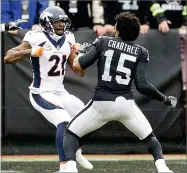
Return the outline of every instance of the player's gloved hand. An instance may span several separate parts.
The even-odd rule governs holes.
[[[80,45],[80,49],[79,52],[84,54],[88,52],[92,45],[93,44],[85,43],[84,41],[84,43]]]
[[[33,48],[32,49],[31,56],[36,57],[41,57],[43,55],[44,49],[43,47],[37,46]]]
[[[177,104],[177,98],[172,96],[166,96],[164,100],[164,104],[169,106],[173,108],[175,108]]]
[[[5,24],[5,30],[13,30],[22,29],[22,28],[18,26],[23,23],[27,23],[28,21],[23,19],[19,19],[17,20],[16,20],[12,22]]]

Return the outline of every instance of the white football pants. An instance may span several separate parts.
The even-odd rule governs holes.
[[[58,124],[62,122],[69,122],[78,112],[84,108],[84,103],[79,99],[73,95],[69,94],[66,90],[62,93],[64,94],[55,94],[50,92],[46,92],[41,94],[32,94],[30,91],[29,97],[30,95],[30,100],[33,107],[43,115],[46,119],[57,127]]]
[[[152,129],[148,121],[144,115],[135,103],[134,100],[127,100],[123,97],[117,97],[115,101],[92,101],[92,100],[85,106],[83,110],[78,113],[71,121],[68,126],[70,131],[71,131],[77,135],[77,136],[81,137],[101,127],[108,122],[115,120],[120,122],[125,126],[138,137],[142,140],[143,139],[147,137],[152,131]]]

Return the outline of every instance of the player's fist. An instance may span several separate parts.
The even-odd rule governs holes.
[[[41,57],[43,55],[43,51],[44,51],[43,47],[37,46],[33,48],[32,49],[31,56],[36,57]]]
[[[79,43],[75,43],[71,45],[71,50],[74,50],[77,54],[79,52],[80,48],[80,44]]]
[[[172,96],[167,96],[164,101],[164,104],[172,107],[173,108],[175,108],[177,104],[177,98]]]

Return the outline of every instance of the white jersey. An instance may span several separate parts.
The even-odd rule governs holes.
[[[63,82],[64,78],[67,61],[71,51],[70,44],[76,43],[75,42],[74,34],[70,33],[70,32],[63,35],[63,37],[57,42],[52,39],[48,34],[41,31],[28,31],[25,36],[23,40],[23,41],[27,41],[32,47],[33,48],[37,46],[40,46],[44,48],[43,56],[39,57],[30,57],[33,69],[33,81],[29,88],[30,88],[31,92],[37,94],[45,92],[50,91],[50,92],[59,93],[63,92],[64,88]]]

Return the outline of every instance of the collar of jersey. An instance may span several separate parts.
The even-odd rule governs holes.
[[[48,33],[44,32],[43,32],[48,39],[54,46],[56,49],[61,48],[65,41],[65,37],[66,37],[64,33],[63,36],[57,41],[56,41],[52,38],[51,37]]]

